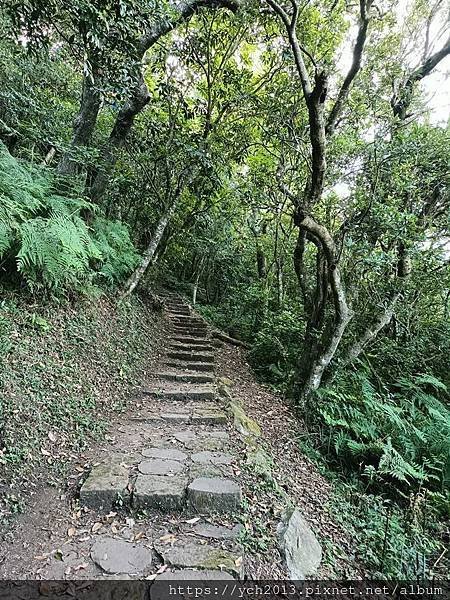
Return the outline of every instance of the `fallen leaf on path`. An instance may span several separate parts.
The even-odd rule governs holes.
[[[167,534],[159,538],[159,541],[166,543],[172,542],[176,540],[176,536],[172,534]]]
[[[198,522],[199,520],[200,522],[200,517],[196,517],[185,521],[185,523],[190,524],[194,524]]]
[[[70,527],[67,532],[67,533],[69,537],[73,537],[75,534],[76,533],[76,529],[72,527]]]
[[[97,522],[92,526],[91,531],[94,533],[101,529],[103,523]]]

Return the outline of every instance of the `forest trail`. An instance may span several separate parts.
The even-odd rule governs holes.
[[[143,386],[128,418],[118,427],[115,442],[94,465],[81,488],[74,518],[89,515],[89,525],[81,529],[68,527],[68,540],[57,550],[42,543],[39,555],[34,557],[33,573],[28,573],[26,577],[52,580],[89,579],[104,579],[181,578],[206,580],[231,579],[244,576],[242,553],[237,540],[242,527],[237,520],[242,497],[240,485],[236,480],[236,459],[230,448],[230,436],[227,430],[227,415],[219,406],[214,370],[214,350],[205,321],[191,314],[188,305],[175,296],[168,295],[164,297],[169,322],[169,332],[161,362],[153,377]],[[136,523],[139,519],[142,530],[136,531]],[[21,578],[17,571],[9,576]]]
[[[177,295],[162,295],[165,307],[165,341],[150,374],[130,403],[128,412],[118,417],[101,448],[94,449],[90,456],[80,456],[65,494],[45,488],[35,504],[26,511],[0,549],[0,577],[12,579],[77,580],[141,579],[166,581],[183,579],[204,581],[249,578],[279,579],[299,578],[304,569],[316,574],[323,553],[312,530],[348,555],[352,543],[336,523],[328,505],[330,486],[301,452],[295,439],[300,432],[298,421],[285,400],[257,382],[245,360],[245,352],[213,339],[209,325]],[[322,578],[333,573],[323,563],[318,573]],[[285,558],[290,543],[294,548],[290,566]],[[283,522],[289,533],[280,537],[280,526]],[[348,572],[348,563],[337,567]]]

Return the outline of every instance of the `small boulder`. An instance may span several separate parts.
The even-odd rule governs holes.
[[[321,547],[310,527],[297,508],[286,513],[282,521],[279,525],[277,531],[279,538],[281,550],[284,557],[287,569],[290,579],[294,581],[303,580],[315,574],[321,562],[322,556],[322,552]]]

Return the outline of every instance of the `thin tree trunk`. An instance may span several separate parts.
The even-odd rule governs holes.
[[[398,292],[393,295],[393,296],[388,304],[371,326],[367,327],[359,337],[349,348],[340,362],[339,367],[344,368],[356,360],[368,344],[377,337],[378,333],[386,326],[390,323],[394,315],[395,306],[402,293]],[[327,383],[333,380],[336,370],[325,377]]]
[[[298,216],[298,225],[305,230],[308,238],[316,244],[318,250],[316,300],[312,309],[305,339],[304,351],[299,364],[296,386],[300,403],[305,404],[314,392],[320,387],[324,373],[328,368],[334,357],[343,335],[352,317],[352,312],[347,303],[346,295],[336,257],[336,250],[333,238],[326,228],[318,223],[310,216],[303,214]],[[308,330],[311,336],[315,327],[314,336],[320,335],[316,328],[323,322],[324,309],[327,298],[328,284],[331,290],[335,313],[334,320],[330,328],[323,333],[320,342],[316,337],[313,345],[308,335]]]
[[[315,391],[320,387],[325,372],[332,361],[338,348],[348,324],[352,317],[352,313],[347,304],[344,290],[340,276],[339,270],[336,266],[331,272],[330,277],[330,282],[333,293],[336,309],[335,321],[332,327],[331,332],[327,333],[326,338],[318,355],[311,361],[306,378],[299,384],[299,396],[300,404],[304,405]]]
[[[69,147],[61,157],[57,169],[58,174],[65,176],[73,176],[77,174],[79,169],[79,164],[76,157],[76,153],[78,148],[87,146],[91,139],[96,123],[101,104],[101,95],[94,74],[90,75],[85,75],[83,81],[81,102],[79,111],[73,122],[73,136]]]
[[[176,208],[178,197],[174,201],[168,209],[161,217],[157,225],[146,250],[139,265],[128,279],[122,291],[119,295],[119,299],[122,300],[133,292],[141,280],[147,269],[152,262],[166,228]]]

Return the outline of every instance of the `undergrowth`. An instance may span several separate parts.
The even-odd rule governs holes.
[[[151,362],[153,347],[149,340],[157,342],[155,314],[136,297],[131,303],[118,306],[103,296],[94,303],[82,300],[74,304],[33,304],[10,294],[0,305],[0,476],[2,483],[0,490],[0,512],[5,517],[20,506],[20,489],[25,496],[45,477],[46,482],[58,481],[62,470],[73,453],[81,452],[93,439],[102,437],[106,424],[113,413],[124,409],[131,390]],[[41,476],[44,468],[47,475]]]
[[[86,210],[95,212],[94,207],[81,197],[60,195],[55,192],[57,183],[47,171],[19,161],[10,155],[5,146],[0,141],[0,264],[4,272],[23,281],[33,291],[49,291],[53,295],[85,291],[93,285],[112,285],[123,280],[137,263],[138,257],[125,226],[119,222],[107,220],[98,213],[90,226],[82,216]]]

